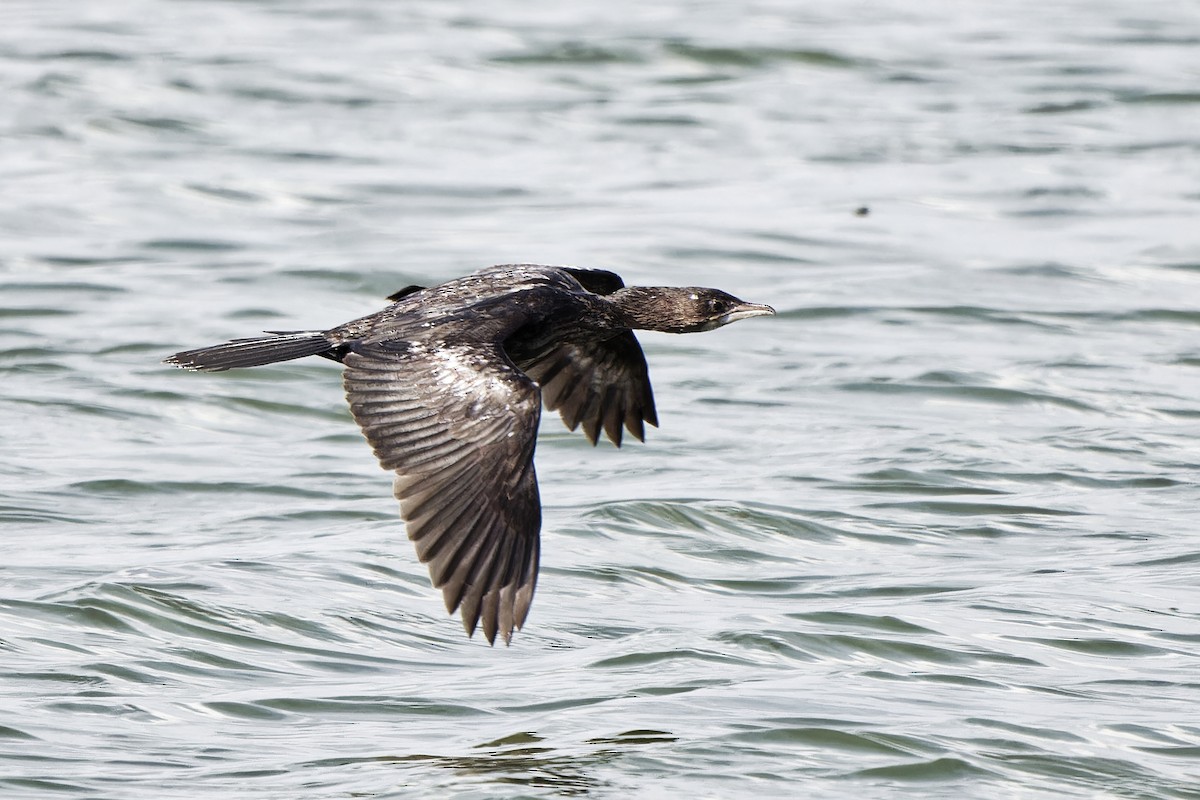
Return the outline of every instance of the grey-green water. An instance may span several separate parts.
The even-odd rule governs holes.
[[[1200,13],[1183,2],[672,2],[58,1],[0,5],[0,795],[6,798],[665,797],[1200,798],[1200,171]],[[547,418],[537,458],[546,510],[542,579],[529,623],[508,649],[465,639],[410,550],[383,474],[345,411],[336,364],[300,363],[220,375],[185,374],[159,365],[164,354],[262,330],[332,325],[376,309],[390,291],[513,260],[616,268],[631,282],[715,285],[782,312],[698,337],[644,336],[664,425],[642,446],[594,449]]]

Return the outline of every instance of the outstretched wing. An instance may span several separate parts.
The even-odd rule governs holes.
[[[563,344],[519,366],[526,374],[541,385],[542,396],[547,409],[559,411],[566,426],[573,431],[581,424],[593,446],[597,443],[601,427],[614,445],[621,446],[622,426],[639,440],[644,440],[644,422],[657,426],[658,422],[645,358],[633,331],[624,332],[604,341]]]
[[[486,344],[428,347],[418,342],[357,343],[345,358],[344,382],[351,410],[384,468],[396,471],[395,492],[420,561],[428,563],[433,584],[442,589],[449,612],[461,607],[463,627],[472,635],[481,620],[487,640],[493,644],[498,631],[507,643],[525,621],[536,584],[539,554],[540,506],[533,460],[541,404],[537,385],[517,370],[498,346]]]
[[[388,301],[396,302],[410,295],[423,290],[428,287],[416,285],[409,285],[387,296]]]
[[[561,270],[571,276],[587,291],[600,295],[609,295],[626,286],[621,277],[615,273],[607,270],[583,268],[562,267]]]

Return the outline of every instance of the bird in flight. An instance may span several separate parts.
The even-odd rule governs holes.
[[[744,318],[775,313],[770,306],[745,302],[719,290],[694,287],[626,287],[618,274],[603,270],[537,265],[501,265],[429,288],[410,285],[387,298],[393,302],[381,311],[324,331],[278,332],[173,354],[165,362],[185,369],[212,372],[263,365],[315,355],[341,362],[349,408],[383,467],[396,473],[394,488],[409,535],[451,614],[458,609],[469,636],[481,625],[490,645],[499,633],[507,644],[526,620],[537,579],[540,548],[541,510],[533,460],[541,407],[559,412],[569,430],[581,427],[594,446],[602,432],[619,448],[624,430],[644,441],[644,423],[658,424],[646,362],[633,330],[685,333],[707,331]]]

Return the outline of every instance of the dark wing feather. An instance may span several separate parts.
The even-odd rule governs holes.
[[[621,277],[615,273],[607,270],[563,267],[562,271],[568,274],[573,278],[586,290],[594,294],[603,295],[609,295],[626,286]]]
[[[516,369],[498,346],[488,344],[428,347],[419,343],[388,342],[356,346],[346,357],[344,381],[351,410],[383,466],[396,472],[395,492],[420,560],[429,565],[433,585],[442,589],[448,611],[461,608],[464,627],[472,635],[480,621],[487,639],[493,644],[498,631],[507,643],[525,621],[536,584],[539,554],[540,506],[533,461],[540,406],[538,386]]]
[[[426,287],[415,285],[409,285],[387,296],[388,301],[397,302],[403,298],[420,291],[424,290]]]
[[[609,339],[595,342],[562,344],[545,353],[520,364],[522,370],[541,385],[542,397],[547,409],[559,411],[566,426],[573,431],[581,424],[593,446],[597,443],[601,429],[615,445],[620,446],[623,426],[639,440],[644,440],[644,422],[657,426],[658,422],[645,357],[633,332],[627,331]]]

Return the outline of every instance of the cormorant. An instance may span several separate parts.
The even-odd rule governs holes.
[[[379,312],[325,331],[279,332],[174,354],[164,361],[189,370],[220,371],[318,355],[344,363],[344,384],[351,411],[384,469],[396,471],[395,490],[409,534],[451,613],[460,608],[465,631],[471,636],[480,622],[490,644],[499,632],[507,644],[526,619],[537,579],[541,512],[533,459],[541,406],[558,411],[571,431],[581,425],[594,446],[602,430],[615,445],[621,445],[622,428],[643,441],[645,424],[658,425],[645,357],[632,330],[684,333],[710,330],[743,318],[775,313],[770,306],[745,302],[716,289],[689,287],[628,287],[610,271],[537,265],[501,265],[430,288],[409,286],[387,298],[395,302]]]

